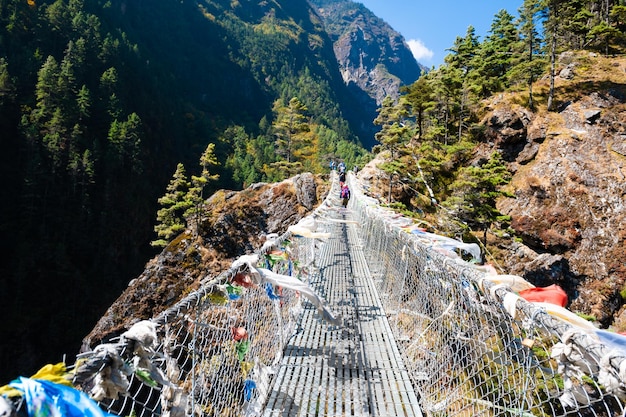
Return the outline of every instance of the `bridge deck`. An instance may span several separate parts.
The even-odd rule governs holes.
[[[326,241],[316,259],[320,271],[312,279],[312,286],[328,301],[334,312],[342,316],[344,323],[343,327],[335,327],[321,321],[314,307],[307,302],[297,334],[289,341],[264,413],[265,417],[288,416],[421,416],[417,398],[393,337],[373,283],[356,229],[349,210],[337,209],[335,217],[349,222],[329,224],[331,238]]]

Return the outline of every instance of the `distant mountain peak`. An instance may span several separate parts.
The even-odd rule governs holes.
[[[308,0],[320,16],[331,39],[344,82],[348,85],[353,84],[365,92],[379,106],[386,96],[398,97],[400,85],[409,85],[418,79],[422,70],[409,48],[402,35],[364,6],[351,0]]]

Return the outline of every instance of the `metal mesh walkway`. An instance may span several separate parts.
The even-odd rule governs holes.
[[[264,415],[271,416],[421,416],[416,395],[393,337],[370,275],[350,210],[338,209],[329,213],[337,222],[330,221],[327,226],[331,236],[322,246],[317,257],[318,272],[309,284],[332,305],[333,311],[343,316],[343,327],[330,326],[321,320],[314,307],[307,303],[297,332],[288,343]]]

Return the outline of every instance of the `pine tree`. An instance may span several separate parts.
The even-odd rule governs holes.
[[[454,110],[458,120],[457,137],[460,142],[465,122],[469,118],[470,113],[467,109],[474,100],[475,93],[478,87],[473,83],[475,76],[474,71],[476,67],[477,63],[475,58],[478,54],[480,45],[473,26],[469,26],[464,38],[457,37],[454,46],[449,49],[452,53],[446,56],[445,60],[449,68],[447,74],[451,76],[452,85],[459,86],[456,90],[450,90]]]
[[[589,22],[593,21],[593,15],[588,7],[588,1],[584,0],[570,0],[563,5],[561,23],[562,25],[563,41],[568,49],[584,49],[588,43],[587,37],[590,29]]]
[[[405,97],[411,108],[411,113],[415,115],[417,127],[417,138],[422,140],[424,132],[424,124],[426,113],[434,108],[433,93],[432,85],[426,76],[421,76],[418,80],[408,87],[403,87],[402,91],[406,93]]]
[[[486,97],[494,92],[502,90],[509,85],[505,76],[511,67],[514,53],[514,46],[518,40],[518,32],[514,22],[514,17],[503,8],[495,15],[490,29],[490,33],[480,47],[477,61],[478,69],[478,73],[481,80],[481,96]]]
[[[529,92],[529,98],[528,105],[530,109],[534,109],[533,84],[536,79],[543,71],[544,61],[537,56],[541,43],[537,26],[537,22],[541,8],[540,0],[525,0],[522,6],[519,10],[519,19],[518,23],[520,36],[520,41],[516,46],[514,56],[520,57],[513,61],[513,65],[508,74],[508,78],[512,84],[519,82],[524,82],[528,86]]]
[[[58,100],[56,99],[58,78],[59,78],[59,65],[53,56],[48,56],[38,73],[38,80],[36,86],[36,108],[33,112],[33,116],[32,121],[38,125],[50,118],[58,104]]]
[[[405,122],[409,115],[409,102],[402,96],[397,105],[392,98],[388,96],[383,101],[382,105],[378,110],[378,115],[374,121],[375,125],[381,126],[381,130],[375,134],[375,138],[380,144],[383,150],[389,150],[392,161],[397,156],[399,148],[405,144],[410,138],[411,133],[408,126]]]
[[[79,120],[87,119],[90,115],[91,102],[91,98],[90,93],[86,85],[82,85],[82,86],[78,92],[76,98],[76,102],[78,113]]]
[[[157,234],[158,238],[150,244],[156,247],[164,247],[177,235],[186,228],[184,214],[189,210],[193,203],[187,198],[190,186],[183,164],[179,163],[174,174],[167,187],[165,195],[157,200],[161,207],[157,213],[157,220],[159,223],[153,228]]]
[[[210,142],[200,158],[201,174],[200,176],[191,176],[191,185],[188,191],[185,199],[190,203],[189,209],[185,211],[184,216],[185,219],[190,218],[194,219],[195,225],[194,229],[196,234],[198,233],[199,221],[200,215],[202,211],[202,204],[204,200],[204,189],[208,182],[217,180],[219,178],[219,174],[210,174],[209,167],[219,166],[219,162],[214,152],[215,150],[215,144]]]
[[[555,80],[557,44],[560,24],[560,0],[545,0],[545,7],[542,9],[542,13],[544,21],[544,29],[549,45],[549,59],[550,63],[549,76],[550,84],[548,93],[547,106],[548,111],[553,110]]]
[[[375,138],[379,141],[381,150],[389,151],[390,155],[387,161],[379,166],[381,169],[389,174],[389,191],[388,202],[391,203],[391,193],[393,177],[407,168],[399,157],[402,149],[409,141],[413,135],[414,131],[410,128],[407,122],[409,115],[410,104],[404,95],[399,98],[398,103],[394,103],[393,99],[388,96],[383,101],[382,107],[378,109],[378,115],[373,124],[381,125],[381,130],[375,134]]]
[[[494,151],[489,160],[481,164],[462,167],[457,174],[457,179],[449,186],[453,194],[442,204],[449,208],[455,215],[472,227],[483,230],[483,240],[486,245],[487,231],[492,224],[507,219],[496,209],[496,199],[501,196],[511,196],[500,188],[509,182],[511,177],[499,153]]]
[[[8,71],[8,63],[6,59],[0,56],[0,109],[6,104],[10,103],[14,99],[15,93],[15,89],[14,82]]]
[[[138,173],[142,171],[142,165],[140,157],[141,130],[142,126],[141,120],[136,113],[131,113],[125,121],[113,120],[109,129],[108,136],[109,161],[112,167],[124,167]]]
[[[452,125],[452,119],[454,115],[454,109],[457,104],[457,100],[463,87],[461,70],[445,64],[432,74],[433,95],[435,102],[435,118],[436,123],[433,123],[430,130],[430,136],[439,138],[444,144],[448,144]]]
[[[276,140],[276,152],[285,160],[281,165],[286,171],[287,175],[295,174],[302,162],[300,159],[311,155],[310,149],[311,143],[311,137],[307,134],[310,130],[310,128],[306,114],[308,108],[296,97],[292,97],[287,106],[283,106],[280,100],[275,103],[274,108],[276,118],[273,124],[273,129]]]

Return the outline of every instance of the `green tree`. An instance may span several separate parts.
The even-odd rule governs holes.
[[[184,216],[193,205],[193,202],[188,199],[188,194],[190,187],[190,183],[187,178],[185,169],[183,164],[179,163],[173,176],[166,189],[166,194],[158,199],[158,202],[161,207],[157,212],[157,225],[153,228],[157,234],[158,238],[150,244],[156,247],[164,247],[177,235],[186,228],[186,224]]]
[[[585,0],[570,0],[563,5],[562,16],[563,40],[569,49],[584,49],[588,43],[588,35],[590,28],[589,22],[592,22],[594,16],[589,9],[589,2]]]
[[[538,59],[538,52],[541,45],[541,41],[538,28],[539,12],[541,9],[541,3],[537,0],[525,0],[522,6],[519,10],[519,19],[518,23],[520,36],[520,41],[515,44],[514,55],[517,58],[513,60],[511,69],[508,74],[509,81],[513,84],[520,83],[525,83],[529,91],[528,107],[534,110],[533,83],[543,71],[544,64],[543,59]]]
[[[550,65],[549,70],[549,80],[550,82],[547,101],[547,107],[548,111],[553,110],[554,106],[556,67],[556,59],[562,27],[562,19],[563,5],[567,0],[544,0],[542,11],[544,31],[548,42],[548,51]]]
[[[38,76],[35,93],[36,101],[36,108],[33,114],[35,123],[41,123],[50,118],[55,109],[58,105],[57,94],[57,83],[59,76],[59,65],[53,56],[48,56],[38,73]]]
[[[103,104],[112,120],[119,117],[122,111],[121,104],[117,95],[117,91],[119,80],[117,70],[113,66],[104,71],[100,78],[100,90],[105,102]]]
[[[625,34],[626,36],[626,5],[614,5],[611,10],[610,15],[611,20],[613,26],[617,28],[622,34],[622,41]]]
[[[471,114],[470,106],[475,100],[475,94],[478,88],[474,81],[478,78],[475,72],[479,50],[480,45],[473,26],[469,26],[464,38],[457,37],[454,46],[448,50],[452,52],[446,56],[445,60],[450,70],[446,72],[450,77],[448,82],[450,86],[458,86],[458,89],[449,91],[453,110],[457,118],[458,123],[457,128],[457,140],[460,141],[465,124]]]
[[[45,9],[48,22],[53,30],[58,33],[61,34],[69,33],[71,28],[71,15],[66,4],[64,0],[57,0]]]
[[[108,145],[110,160],[113,164],[112,166],[125,167],[130,169],[135,172],[142,172],[142,166],[140,156],[141,133],[142,125],[141,120],[136,113],[131,113],[125,121],[113,120],[110,126],[108,134]]]
[[[279,99],[274,106],[274,110],[276,117],[273,125],[273,131],[276,138],[276,151],[284,160],[284,167],[290,175],[294,174],[298,166],[302,165],[302,159],[310,155],[311,138],[308,134],[310,128],[306,113],[308,109],[297,97],[293,97],[285,107]]]
[[[446,64],[454,68],[460,68],[464,76],[471,72],[475,64],[474,57],[478,54],[480,43],[473,26],[469,26],[464,37],[457,37],[452,47],[448,49],[451,53],[444,58]]]
[[[411,108],[411,113],[416,116],[417,134],[418,139],[422,139],[424,132],[424,124],[426,116],[426,113],[434,108],[435,104],[433,100],[433,89],[430,82],[426,76],[422,76],[410,86],[402,88],[402,92],[406,93],[405,97]]]
[[[411,132],[406,122],[409,115],[409,102],[402,96],[397,104],[390,96],[389,96],[383,100],[382,106],[378,110],[378,116],[374,119],[374,124],[380,126],[381,130],[375,134],[375,138],[379,142],[382,149],[390,152],[390,157],[392,160],[397,156],[399,148],[405,144],[411,138]]]
[[[8,63],[4,57],[0,57],[0,108],[13,100],[15,96],[15,87],[13,78],[10,75],[8,69]]]
[[[225,164],[232,172],[232,178],[240,185],[247,185],[260,180],[262,161],[261,149],[257,148],[254,143],[254,139],[249,137],[243,126],[229,126],[222,134],[218,140],[230,144],[232,148],[232,152],[228,157]],[[260,162],[261,165],[256,166],[256,162]]]
[[[463,88],[462,72],[460,68],[456,68],[448,65],[443,65],[431,75],[433,90],[433,96],[435,103],[434,116],[434,120],[428,132],[429,136],[437,138],[447,145],[450,137],[450,131],[453,126],[453,119],[456,107]]]
[[[219,178],[219,174],[212,174],[209,170],[209,168],[219,166],[219,162],[215,154],[215,143],[209,143],[200,158],[200,162],[201,172],[200,176],[191,175],[191,184],[187,193],[186,198],[190,203],[190,207],[184,214],[184,218],[190,218],[194,219],[195,227],[194,229],[196,234],[198,233],[199,221],[200,215],[202,211],[202,205],[204,201],[204,189],[209,182],[217,180]]]
[[[477,62],[478,70],[481,81],[481,89],[480,93],[482,97],[486,97],[496,91],[501,91],[509,85],[506,76],[511,67],[514,53],[514,47],[518,40],[519,35],[515,24],[514,17],[503,8],[494,17],[489,34],[481,45],[479,50]]]
[[[413,136],[414,130],[409,127],[408,121],[410,105],[405,96],[401,96],[396,104],[393,100],[389,95],[383,101],[382,107],[378,109],[378,115],[373,124],[381,125],[381,130],[374,135],[381,145],[377,146],[382,150],[388,151],[390,155],[386,162],[379,167],[389,175],[389,191],[388,202],[391,203],[391,192],[393,180],[393,176],[406,169],[404,162],[400,157],[402,150]]]
[[[507,219],[496,209],[496,202],[499,197],[504,196],[512,197],[509,193],[503,191],[501,187],[510,181],[511,176],[499,152],[494,152],[488,160],[476,165],[462,167],[457,174],[456,180],[450,186],[450,190],[453,194],[442,204],[450,209],[455,216],[465,222],[471,227],[483,231],[483,243],[487,244],[487,231],[493,223]]]
[[[65,126],[65,118],[61,110],[58,106],[54,111],[50,119],[44,124],[42,141],[52,161],[53,170],[57,170],[63,167],[66,161],[69,138],[68,130]]]
[[[605,22],[600,22],[588,31],[587,38],[592,46],[599,48],[603,47],[605,55],[610,54],[610,45],[617,40],[624,39],[624,33],[615,27]]]
[[[77,107],[79,120],[87,119],[90,115],[91,101],[91,95],[86,85],[82,85],[82,86],[78,92],[76,98],[76,105]]]

